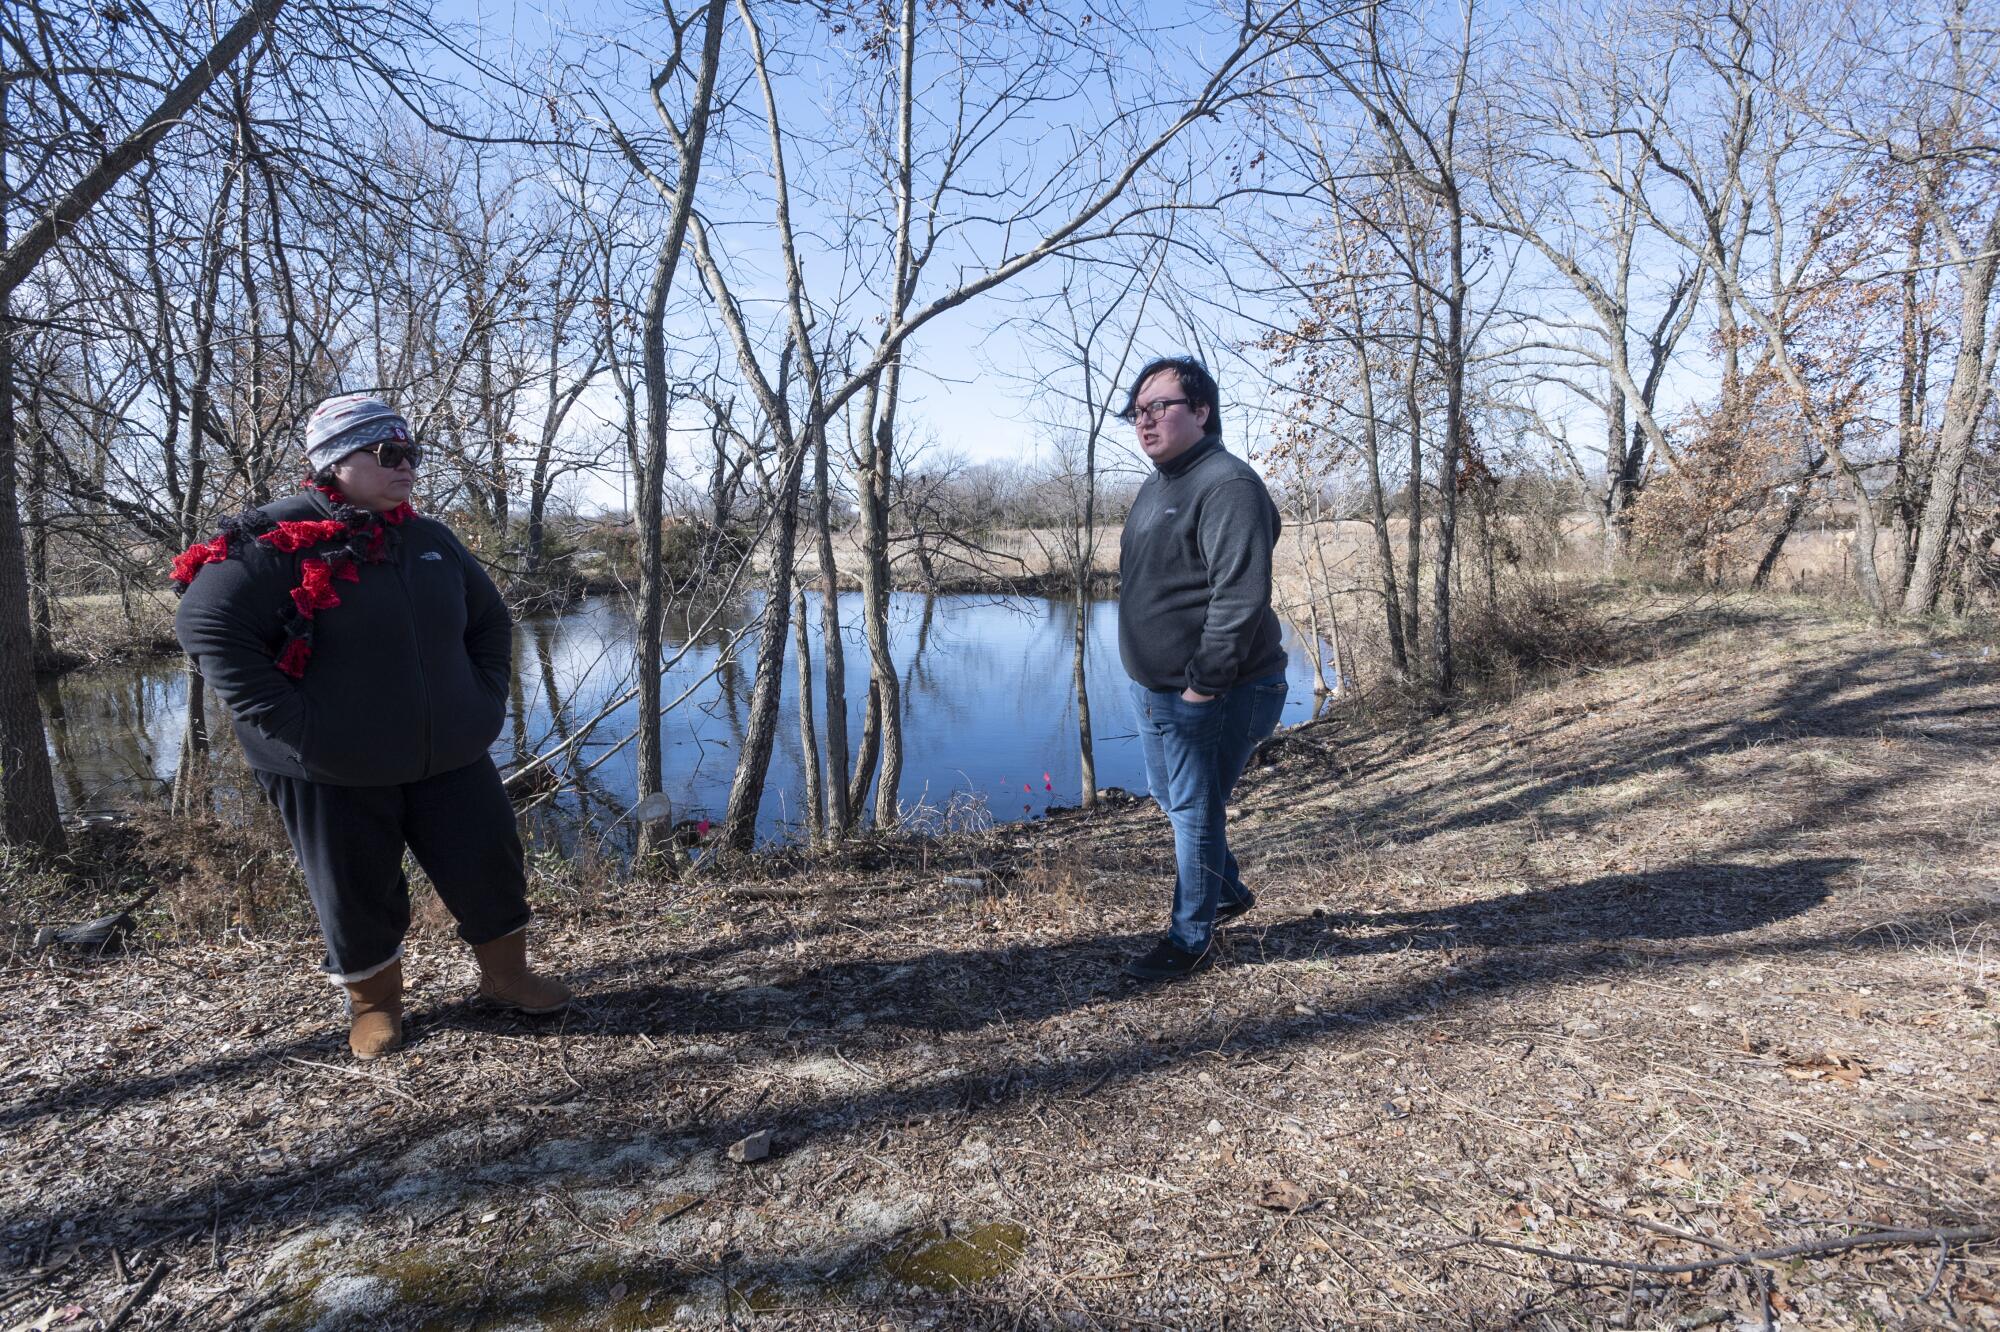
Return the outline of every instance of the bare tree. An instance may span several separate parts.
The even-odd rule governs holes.
[[[1809,481],[1821,458],[1830,459],[1850,486],[1855,501],[1857,574],[1865,598],[1881,614],[1887,605],[1875,559],[1876,519],[1862,459],[1848,437],[1852,416],[1815,388],[1810,366],[1797,355],[1800,320],[1815,287],[1826,280],[1821,268],[1846,212],[1842,202],[1863,171],[1860,159],[1830,149],[1813,135],[1813,119],[1798,109],[1797,89],[1840,86],[1850,54],[1824,34],[1802,31],[1788,8],[1761,0],[1730,0],[1721,25],[1688,13],[1675,29],[1680,49],[1716,89],[1717,114],[1658,118],[1631,129],[1655,170],[1635,194],[1650,225],[1700,260],[1711,280],[1723,370],[1722,401],[1732,411],[1747,400],[1740,351],[1752,346],[1792,397],[1808,446],[1801,481]],[[1702,128],[1717,131],[1719,140],[1703,142]]]
[[[1574,9],[1545,19],[1536,79],[1524,80],[1490,123],[1490,207],[1481,210],[1480,225],[1525,240],[1581,299],[1596,346],[1543,348],[1565,354],[1575,352],[1603,374],[1601,391],[1569,386],[1591,398],[1605,414],[1602,483],[1597,506],[1604,528],[1606,565],[1614,565],[1628,552],[1631,509],[1643,486],[1651,459],[1670,460],[1673,447],[1655,412],[1664,375],[1699,306],[1702,269],[1688,266],[1661,275],[1656,293],[1641,290],[1653,265],[1641,247],[1653,245],[1640,204],[1651,162],[1639,143],[1664,129],[1672,63],[1650,65],[1624,48],[1632,15],[1622,9],[1603,16]]]
[[[1438,454],[1429,672],[1437,694],[1449,697],[1456,685],[1451,613],[1460,469],[1471,453],[1466,382],[1468,362],[1476,330],[1471,314],[1473,278],[1467,233],[1474,224],[1468,194],[1477,179],[1468,175],[1472,136],[1466,130],[1473,56],[1480,37],[1473,0],[1462,0],[1449,31],[1430,34],[1423,15],[1405,16],[1384,3],[1371,5],[1306,48],[1316,67],[1357,105],[1376,145],[1391,215],[1372,220],[1377,236],[1390,243],[1412,300],[1413,329],[1405,381],[1405,403],[1412,443],[1410,496],[1409,581],[1414,590],[1420,545],[1420,357],[1433,361],[1444,397],[1444,420]],[[1405,646],[1416,642],[1415,597],[1405,605]]]
[[[1050,425],[1059,435],[1057,479],[1064,494],[1058,541],[1069,568],[1073,613],[1072,688],[1077,708],[1080,803],[1085,810],[1097,807],[1097,783],[1087,662],[1091,602],[1096,590],[1095,568],[1098,538],[1099,450],[1133,366],[1138,339],[1146,323],[1147,307],[1171,250],[1171,224],[1166,235],[1129,256],[1064,262],[1062,279],[1044,314],[1034,321],[1034,344],[1047,347],[1053,367],[1038,384],[1055,411]]]
[[[819,328],[830,343],[841,300],[808,290],[793,202],[792,142],[799,132],[777,92],[777,75],[762,25],[740,5],[740,23],[764,106],[771,212],[786,289],[779,329],[753,324],[735,290],[736,280],[713,227],[699,216],[689,224],[705,287],[735,351],[739,374],[798,469],[851,401],[859,401],[864,602],[872,664],[871,711],[879,720],[881,753],[874,815],[885,826],[896,819],[901,760],[900,692],[887,642],[889,480],[895,475],[895,413],[909,342],[933,319],[1015,279],[1046,259],[1115,233],[1144,209],[1115,210],[1140,172],[1193,126],[1250,94],[1274,18],[1252,15],[1187,96],[1140,113],[1112,110],[1104,134],[1079,134],[1072,151],[1037,164],[1034,182],[1016,181],[1006,192],[1026,201],[1002,226],[983,214],[992,193],[972,175],[991,151],[1000,127],[1028,114],[1050,87],[1116,75],[1115,52],[1048,29],[974,16],[927,19],[907,0],[896,15],[867,37],[871,50],[893,52],[899,75],[888,85],[890,205],[894,215],[886,233],[889,300],[867,343],[837,372],[812,337]],[[738,845],[749,845],[770,753],[794,555],[789,486],[780,483],[769,559],[770,579],[750,723],[732,792],[729,836]],[[919,88],[918,45],[931,24],[952,45],[956,116],[926,153],[913,131]],[[964,246],[973,227],[998,238],[992,259],[956,264],[957,279],[926,297],[920,283],[942,246]],[[761,362],[772,344],[797,361],[803,419]],[[1017,39],[1051,56],[1029,64],[1003,58]],[[844,705],[836,710],[830,670],[827,726],[845,730]],[[831,769],[845,758],[832,730],[822,753]],[[824,654],[837,622],[822,599]],[[935,163],[936,176],[920,188],[918,170]],[[962,198],[973,201],[970,216],[954,211]]]
[[[1915,177],[1922,214],[1955,274],[1959,305],[1957,348],[1922,507],[1901,606],[1904,615],[1927,614],[1936,608],[1944,583],[1942,575],[1955,524],[1961,530],[1968,524],[1959,510],[1961,487],[1976,427],[1992,397],[1995,359],[2000,340],[1990,331],[1996,275],[2000,275],[2000,152],[1993,146],[2000,124],[1993,93],[2000,76],[2000,35],[1990,22],[1975,22],[1970,4],[1956,0],[1928,30],[1916,52],[1925,75],[1917,82],[1929,93],[1912,104],[1903,133],[1892,136],[1891,153]]]
[[[278,13],[284,0],[258,0],[185,68],[119,71],[117,61],[101,61],[68,15],[37,5],[12,6],[0,24],[0,161],[19,165],[15,175],[0,169],[0,660],[32,662],[34,637],[17,493],[18,453],[14,406],[16,330],[12,297],[54,247],[195,108],[219,76]],[[16,670],[0,684],[0,837],[12,844],[58,850],[64,845],[32,671]],[[94,152],[79,147],[97,138],[89,129],[116,126],[133,98],[159,87],[161,72],[173,80],[162,98],[113,143]],[[22,214],[34,219],[17,231],[12,220]]]
[[[668,212],[644,304],[641,375],[646,401],[645,435],[636,482],[635,510],[640,536],[640,580],[636,654],[639,682],[638,790],[641,798],[662,788],[659,669],[666,584],[662,547],[663,496],[672,398],[666,351],[666,316],[673,283],[691,221],[715,99],[727,7],[725,0],[710,0],[682,19],[666,8],[673,41],[670,53],[653,74],[649,85],[653,109],[675,155],[674,175],[669,180],[637,142],[623,131],[599,98],[603,125],[636,173],[656,190]],[[666,90],[685,75],[695,82],[684,112],[668,106]],[[685,41],[700,21],[700,52],[690,68]],[[642,825],[641,850],[648,850],[651,825]]]

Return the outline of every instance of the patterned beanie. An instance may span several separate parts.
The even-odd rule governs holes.
[[[407,421],[384,401],[368,394],[354,393],[329,398],[319,404],[308,418],[305,435],[305,451],[309,466],[314,472],[331,465],[355,450],[391,440],[409,442],[411,435]]]

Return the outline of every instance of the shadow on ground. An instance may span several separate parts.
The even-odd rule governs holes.
[[[1234,969],[1311,961],[1337,967],[1341,958],[1374,952],[1448,950],[1453,964],[1399,983],[1364,991],[1324,1011],[1284,1013],[1160,1040],[1121,1040],[1116,1049],[1049,1061],[999,1060],[986,1066],[939,1069],[930,1082],[768,1098],[740,1113],[660,1123],[659,1131],[724,1144],[761,1127],[779,1125],[782,1151],[869,1124],[891,1125],[1168,1073],[1214,1051],[1278,1050],[1497,1001],[1510,991],[1612,973],[1633,975],[1730,960],[1907,946],[1966,927],[1966,913],[1887,922],[1871,935],[1752,933],[1799,915],[1823,901],[1850,861],[1818,858],[1765,867],[1724,864],[1601,878],[1459,907],[1276,920],[1263,930],[1235,932],[1235,962],[1188,985],[1223,986]],[[801,1013],[857,1006],[878,1022],[916,1032],[966,1030],[1096,1005],[1111,1011],[1138,991],[1107,968],[1136,938],[1099,938],[1041,946],[930,953],[892,965],[840,964],[806,969],[782,984],[716,999],[676,985],[646,986],[595,995],[588,1011],[567,1024],[528,1025],[467,1010],[438,1012],[433,1019],[551,1040],[572,1034],[692,1037],[720,1031],[790,1028],[805,1050],[833,1048],[845,1038],[835,1029],[796,1030]],[[164,1231],[194,1218],[253,1225],[281,1221],[310,1194],[313,1210],[370,1210],[383,1190],[382,1160],[461,1125],[515,1109],[467,1100],[426,1120],[355,1134],[336,1163],[248,1178],[218,1190],[208,1182],[71,1210],[8,1209],[0,1226],[12,1238],[74,1223],[83,1233]],[[578,1088],[562,1088],[563,1099],[634,1106],[671,1104],[677,1061],[671,1057],[633,1069],[577,1067]],[[240,1074],[248,1061],[230,1059],[108,1092],[124,1101]],[[56,1096],[14,1110],[15,1119],[63,1110]],[[263,1062],[302,1046],[262,1050]],[[610,1136],[597,1145],[608,1156],[621,1140]]]

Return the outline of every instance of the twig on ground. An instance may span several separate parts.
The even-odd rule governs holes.
[[[291,1064],[373,1084],[413,1105],[421,1106],[422,1102],[412,1095],[402,1090],[390,1079],[356,1069],[350,1069],[288,1055],[283,1060]]]
[[[113,1332],[124,1325],[131,1317],[157,1290],[169,1268],[168,1260],[160,1259],[132,1295],[125,1300],[105,1325],[105,1332]]]
[[[1413,1252],[1443,1252],[1469,1245],[1489,1247],[1581,1265],[1602,1267],[1637,1273],[1666,1275],[1696,1272],[1788,1258],[1817,1256],[1859,1248],[1978,1242],[2000,1238],[2000,1225],[1926,1230],[1896,1230],[1857,1236],[1839,1237],[1764,1250],[1732,1251],[1728,1257],[1677,1264],[1650,1264],[1569,1253],[1493,1239],[1476,1234],[1464,1236],[1450,1244]]]
[[[1647,1218],[1629,1216],[1606,1207],[1587,1196],[1572,1191],[1572,1196],[1602,1216],[1636,1226],[1660,1235],[1686,1240],[1723,1253],[1734,1255],[1740,1254],[1740,1250],[1706,1236]]]
[[[1945,1272],[1949,1254],[1949,1244],[1941,1239],[1938,1246],[1938,1256],[1932,1276],[1924,1291],[1923,1298],[1927,1300],[1936,1292]]]

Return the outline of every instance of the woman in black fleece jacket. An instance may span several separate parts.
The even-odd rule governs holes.
[[[487,750],[502,728],[513,626],[500,594],[477,562],[444,524],[418,514],[407,504],[420,454],[402,417],[373,396],[347,395],[323,402],[308,421],[306,448],[310,477],[304,492],[242,515],[174,561],[174,579],[184,590],[176,618],[178,640],[229,710],[252,771],[278,810],[302,865],[327,947],[326,971],[348,991],[351,1049],[367,1060],[402,1043],[402,944],[411,918],[403,851],[414,853],[479,959],[481,997],[528,1012],[554,1012],[573,999],[567,987],[528,969],[523,855],[511,807]]]

